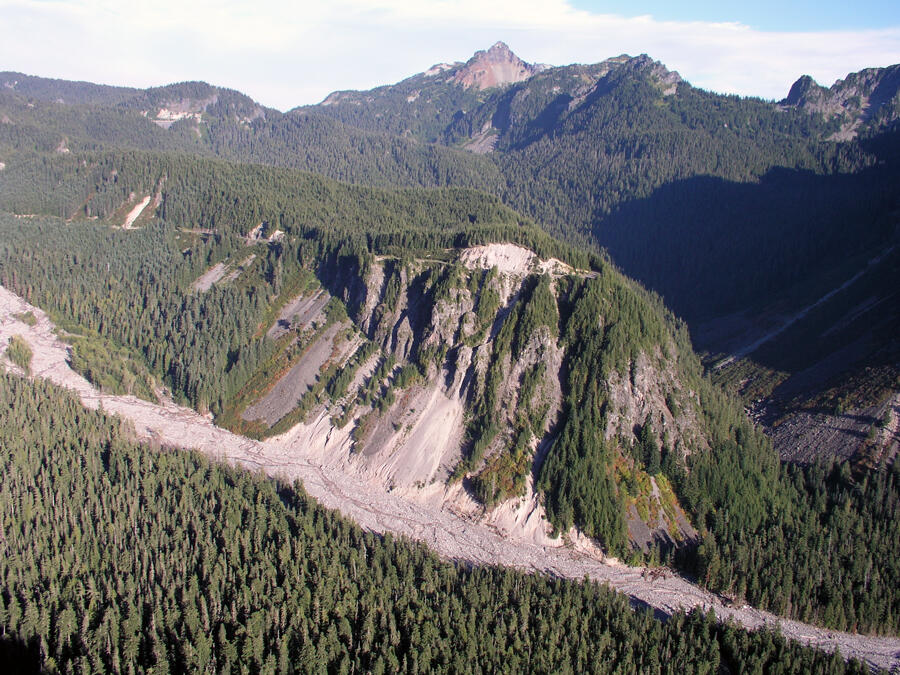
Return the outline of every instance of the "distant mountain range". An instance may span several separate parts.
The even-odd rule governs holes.
[[[525,63],[501,42],[465,61],[439,64],[398,83],[363,92],[338,90],[319,104],[282,113],[265,108],[239,92],[196,82],[142,90],[46,79],[0,72],[0,160],[12,168],[25,151],[72,152],[113,147],[173,151],[303,169],[343,181],[382,187],[470,187],[493,193],[561,239],[608,253],[623,270],[663,296],[667,304],[688,320],[699,346],[714,355],[738,352],[855,274],[879,272],[883,283],[870,283],[871,293],[838,310],[835,297],[818,310],[819,330],[797,337],[806,319],[756,349],[765,374],[734,378],[751,401],[768,392],[775,382],[788,394],[836,399],[848,393],[829,392],[833,378],[850,368],[887,368],[886,382],[895,369],[897,312],[891,288],[898,205],[898,119],[900,115],[900,65],[854,72],[827,89],[801,76],[780,103],[718,95],[699,90],[648,56],[617,56],[596,64],[555,67]],[[876,271],[866,265],[887,250],[888,254]]]
[[[781,102],[706,93],[646,55],[561,67],[527,64],[501,42],[463,62],[440,64],[391,86],[330,94],[322,103],[279,113],[238,92],[193,81],[139,91],[0,72],[0,283],[45,310],[65,329],[71,366],[101,389],[150,399],[171,396],[240,435],[302,444],[310,459],[435,509],[447,509],[539,543],[590,540],[615,557],[655,566],[665,561],[688,571],[708,589],[800,619],[846,630],[897,632],[900,603],[896,534],[900,439],[900,97],[897,66],[854,73],[828,89],[802,77]],[[16,367],[28,368],[27,346],[17,345]],[[23,311],[4,325],[39,321]]]

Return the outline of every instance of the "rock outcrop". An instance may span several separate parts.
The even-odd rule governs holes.
[[[467,88],[477,88],[481,90],[527,80],[535,74],[544,70],[546,66],[526,63],[514,54],[504,42],[497,42],[490,49],[476,52],[470,60],[453,75],[453,82]]]
[[[849,140],[856,136],[861,127],[868,124],[878,128],[888,127],[900,119],[900,64],[884,68],[870,68],[849,74],[846,78],[837,81],[829,88],[822,87],[806,74],[792,85],[787,97],[780,102],[783,106],[798,107],[812,114],[822,114],[826,119],[840,118],[841,128],[832,136],[832,140]]]
[[[576,269],[556,259],[541,259],[531,250],[506,242],[448,251],[442,259],[375,256],[351,265],[326,265],[318,271],[325,289],[308,289],[286,303],[269,330],[285,351],[280,365],[234,413],[241,431],[267,436],[313,420],[330,421],[334,431],[348,435],[346,454],[326,458],[372,481],[428,499],[451,501],[454,509],[474,516],[541,523],[534,536],[551,533],[535,481],[564,424],[572,344],[561,328],[561,320],[589,285],[600,283],[597,272]],[[706,445],[691,394],[679,380],[679,367],[672,346],[663,346],[622,364],[601,383],[607,400],[606,441],[617,452],[616,478],[627,476],[632,491],[623,495],[632,547],[647,552],[656,544],[669,547],[697,536],[667,482],[634,458],[635,430],[647,427],[666,450],[683,457]],[[336,311],[337,299],[347,306],[349,317]]]

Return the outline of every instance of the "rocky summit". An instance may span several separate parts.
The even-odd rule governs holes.
[[[525,81],[535,74],[544,70],[546,66],[539,64],[528,64],[515,55],[505,43],[499,41],[486,51],[482,50],[475,53],[463,67],[457,71],[453,78],[454,82],[468,88],[476,88],[483,90],[503,85]]]

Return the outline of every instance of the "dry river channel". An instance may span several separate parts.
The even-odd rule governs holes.
[[[68,366],[67,346],[59,340],[47,315],[0,285],[0,349],[4,349],[11,335],[21,335],[33,348],[32,376],[43,378],[75,391],[88,408],[101,408],[131,421],[139,437],[154,444],[194,449],[210,457],[291,481],[300,479],[306,491],[326,507],[335,509],[365,528],[380,533],[389,532],[423,542],[445,558],[477,564],[501,565],[573,579],[592,578],[630,596],[635,606],[648,606],[664,615],[695,607],[713,610],[721,620],[732,620],[748,628],[776,627],[788,637],[830,652],[839,649],[842,656],[859,658],[874,668],[884,668],[900,674],[900,638],[871,636],[839,632],[789,620],[746,606],[730,607],[721,598],[674,574],[652,580],[643,568],[615,564],[568,546],[550,547],[502,533],[475,518],[464,517],[448,509],[415,500],[367,481],[362,477],[322,463],[303,447],[303,439],[289,433],[260,443],[219,428],[197,412],[167,401],[157,405],[134,397],[103,394]],[[32,327],[15,317],[31,310],[38,321]]]

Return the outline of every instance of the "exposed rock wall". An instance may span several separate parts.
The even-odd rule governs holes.
[[[345,452],[322,461],[333,461],[387,487],[451,501],[456,510],[530,528],[535,538],[550,536],[540,497],[533,486],[544,458],[553,447],[567,386],[567,346],[560,331],[563,297],[595,274],[576,270],[556,260],[542,261],[529,250],[508,243],[468,248],[441,259],[404,259],[382,256],[349,264],[345,259],[322,265],[318,273],[325,287],[346,304],[362,342],[345,349],[310,348],[283,377],[298,386],[289,387],[280,380],[244,413],[271,422],[286,415],[306,395],[304,420],[328,420],[349,437]],[[629,506],[629,531],[634,547],[646,550],[654,541],[673,543],[696,535],[668,485],[659,486],[629,454],[636,430],[648,425],[662,444],[682,458],[705,442],[688,392],[682,390],[673,348],[640,354],[625,372],[612,371],[606,382],[608,414],[605,436],[622,454],[621,469],[639,477],[647,492]],[[287,302],[269,333],[282,339],[291,330],[301,330],[314,309],[322,326],[326,294],[322,290]],[[530,309],[540,283],[544,294],[541,311]],[[477,436],[486,423],[491,429],[490,438]],[[291,391],[290,400],[276,400],[283,391]],[[335,324],[331,331],[346,330],[349,324]],[[344,386],[335,385],[345,369]],[[488,509],[478,502],[487,497]]]

